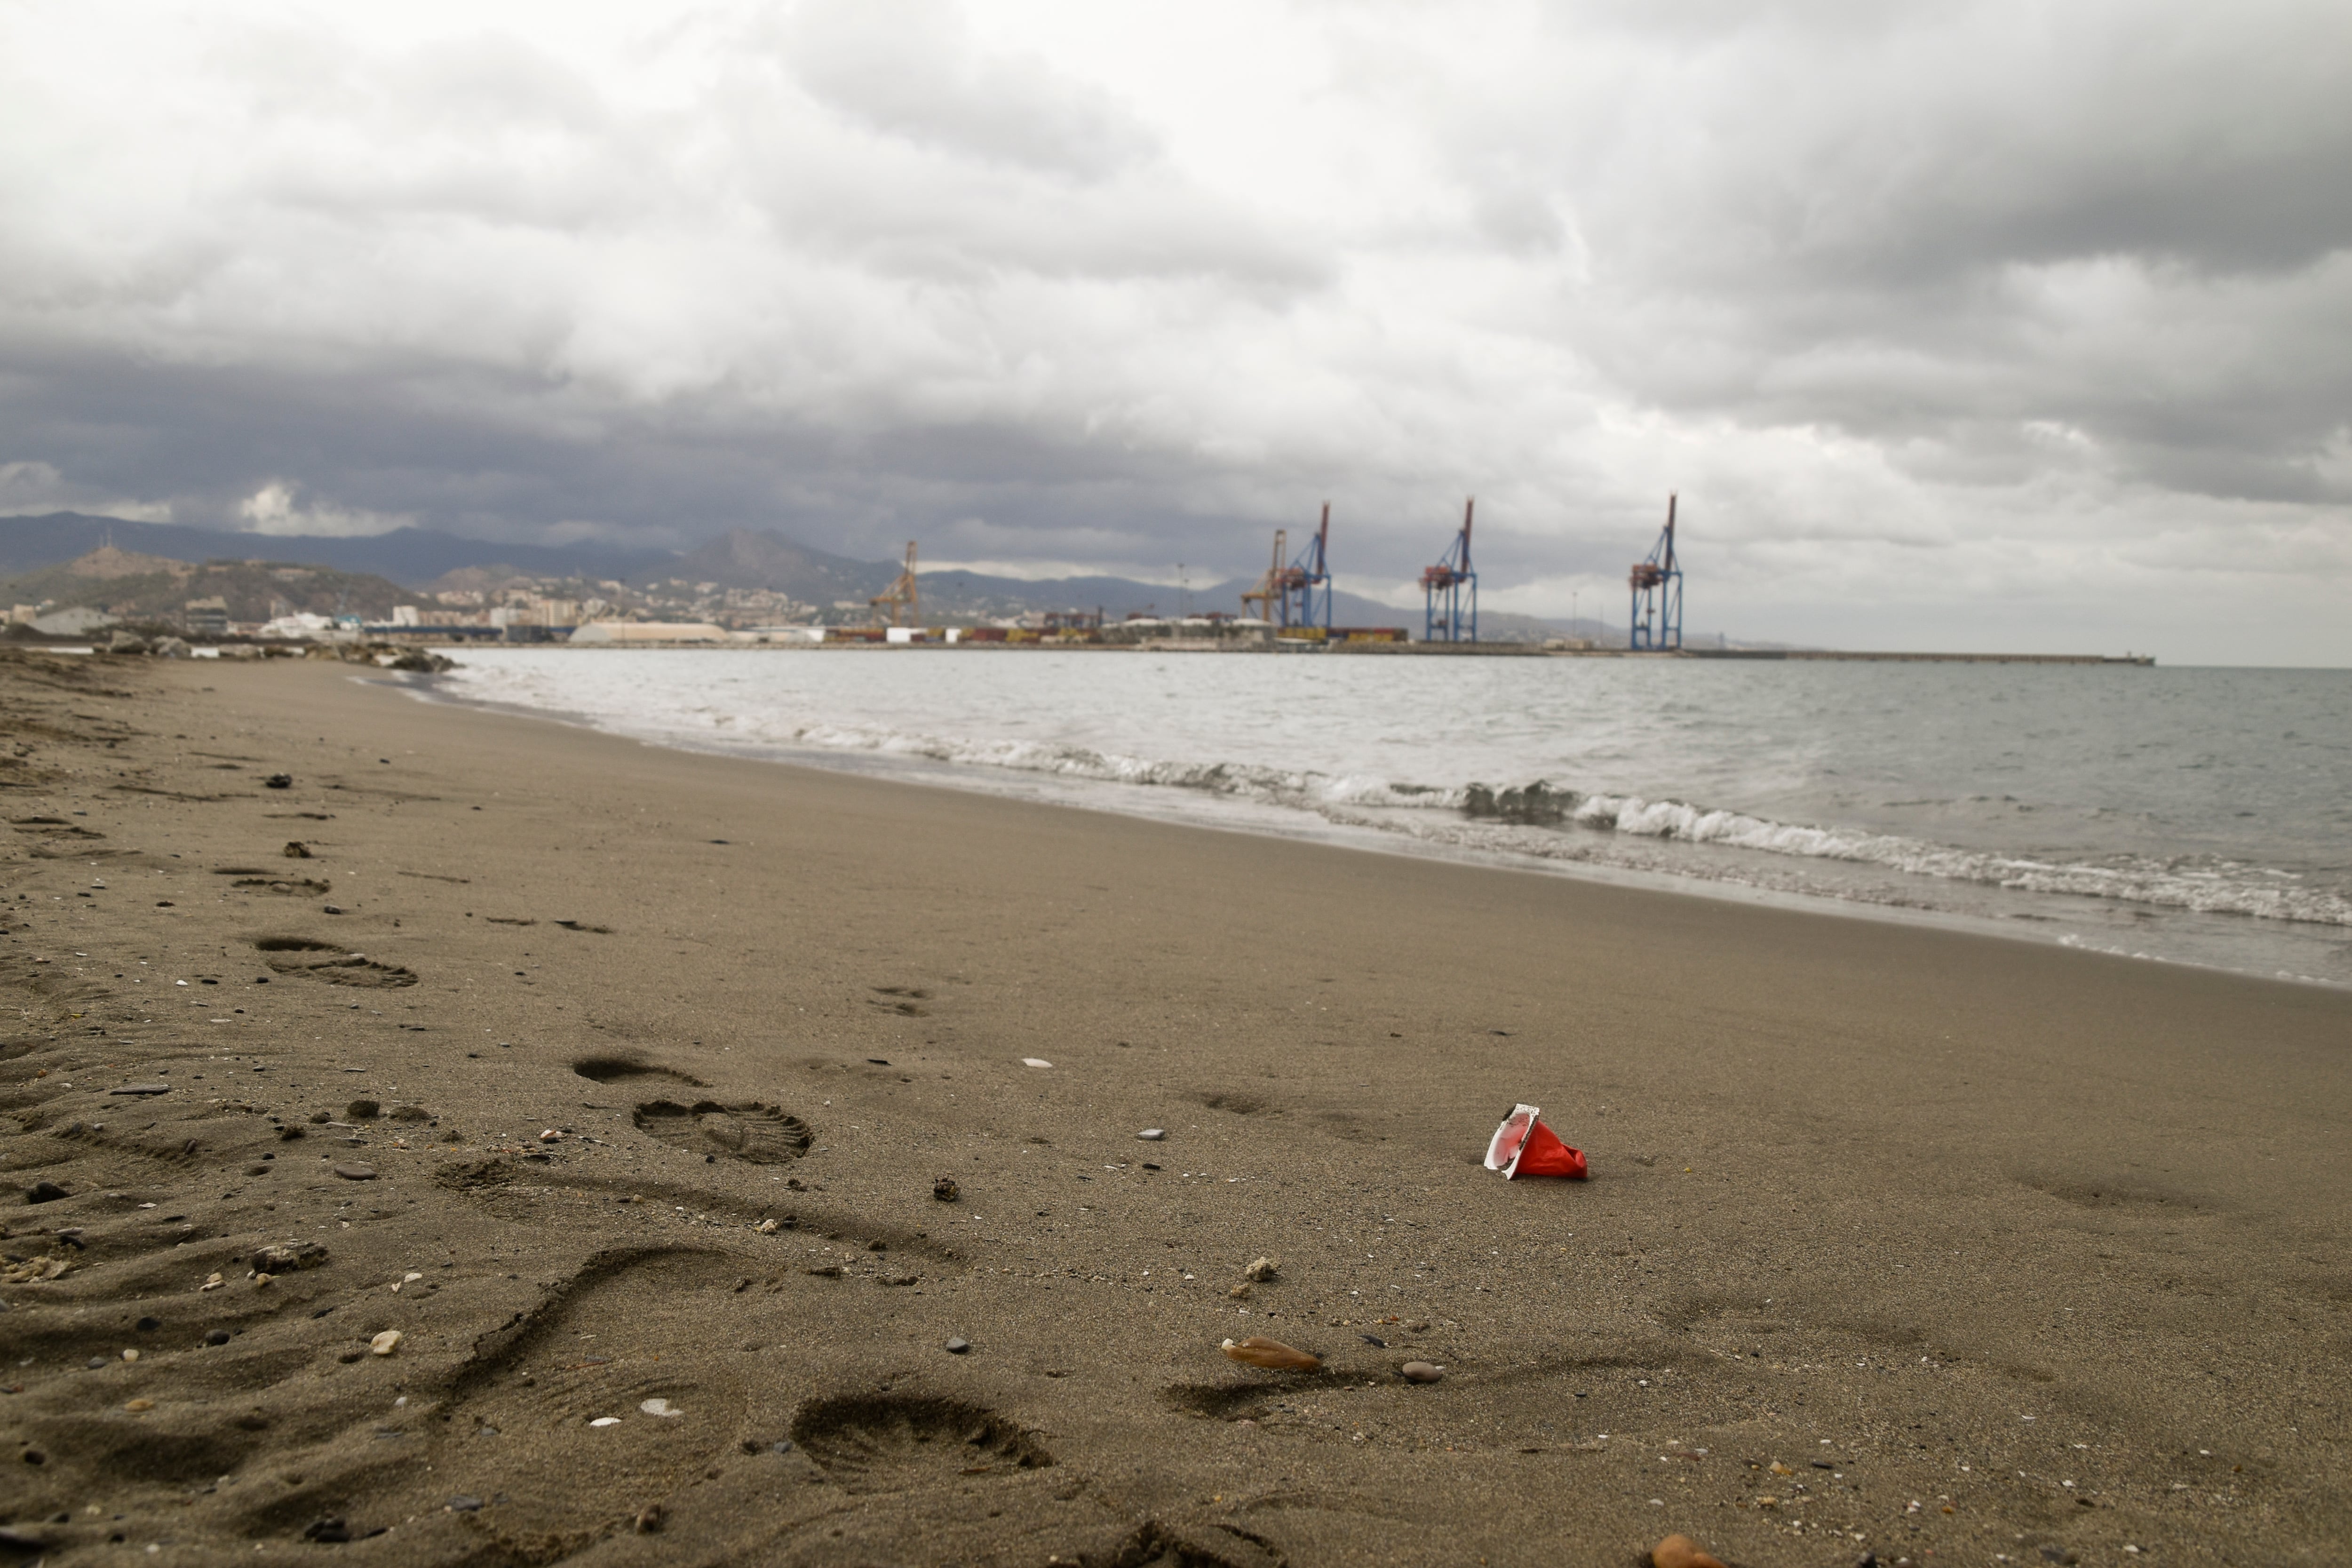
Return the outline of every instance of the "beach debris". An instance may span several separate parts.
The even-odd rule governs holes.
[[[37,1205],[60,1200],[73,1195],[67,1189],[52,1181],[43,1180],[35,1183],[26,1192],[26,1204]]]
[[[199,1288],[200,1291],[208,1291],[223,1288],[226,1282],[224,1275],[216,1271],[208,1276]]]
[[[346,1114],[353,1122],[375,1119],[382,1114],[382,1107],[377,1100],[362,1098],[352,1100],[346,1107]]]
[[[781,1228],[780,1221],[772,1217],[761,1221],[754,1227],[758,1234],[773,1235]]]
[[[555,1129],[545,1129],[538,1136],[540,1142],[554,1142],[562,1141],[567,1135],[562,1131]]]
[[[661,1503],[656,1502],[648,1505],[636,1514],[633,1522],[633,1528],[636,1533],[646,1534],[657,1532],[662,1529],[666,1521],[666,1510]]]
[[[333,1174],[343,1179],[357,1181],[369,1181],[377,1179],[377,1173],[372,1166],[356,1163],[336,1163],[331,1167]]]
[[[951,1337],[944,1342],[943,1348],[950,1354],[961,1355],[969,1352],[971,1348],[971,1342],[960,1337]]]
[[[620,1424],[621,1418],[614,1416],[603,1416],[589,1420],[588,1425],[593,1428],[604,1428]]]
[[[255,1273],[283,1274],[320,1267],[329,1260],[329,1251],[322,1244],[306,1240],[264,1246],[250,1256],[249,1266]]]
[[[269,775],[264,780],[265,787],[277,790],[289,789],[294,782],[290,774],[281,773]]]
[[[681,1418],[686,1412],[672,1405],[667,1398],[656,1396],[642,1401],[639,1407],[642,1413],[663,1418]]]
[[[1254,1282],[1265,1282],[1274,1279],[1279,1272],[1279,1263],[1268,1257],[1261,1256],[1249,1264],[1243,1271],[1245,1279]]]
[[[1689,1537],[1676,1532],[1664,1538],[1652,1550],[1650,1560],[1654,1568],[1726,1568],[1719,1560],[1702,1549]]]
[[[282,856],[289,858],[312,858],[312,852],[302,841],[287,841],[281,852]]]
[[[150,1096],[169,1093],[171,1086],[167,1083],[150,1082],[121,1086],[108,1091],[110,1096]]]
[[[371,1337],[369,1349],[376,1356],[388,1356],[394,1353],[404,1337],[401,1331],[394,1329],[386,1329]]]
[[[1254,1287],[1250,1282],[1244,1281],[1232,1288],[1228,1293],[1229,1299],[1239,1301],[1248,1300],[1253,1292]]]
[[[955,1203],[960,1197],[960,1186],[951,1177],[943,1174],[935,1178],[932,1189],[932,1195],[938,1201],[945,1203]]]
[[[1167,1136],[1166,1130],[1159,1128],[1148,1128],[1139,1131],[1136,1136],[1141,1141],[1155,1142],[1164,1141]]]
[[[0,1272],[0,1281],[11,1284],[38,1283],[57,1279],[68,1272],[72,1265],[61,1256],[29,1259],[23,1263],[11,1266]]]
[[[1264,1336],[1252,1336],[1238,1342],[1227,1338],[1221,1347],[1224,1355],[1234,1361],[1269,1370],[1312,1372],[1320,1370],[1323,1363],[1320,1357]]]
[[[1042,1058],[1031,1057],[1022,1058],[1023,1065],[1029,1068],[1050,1068],[1053,1065],[1050,1061]]]
[[[1498,1127],[1492,1139],[1484,1161],[1485,1168],[1502,1172],[1507,1181],[1522,1174],[1582,1179],[1588,1175],[1587,1160],[1581,1152],[1566,1144],[1540,1119],[1539,1107],[1519,1102]]]
[[[1416,1384],[1433,1384],[1443,1380],[1444,1373],[1443,1367],[1423,1361],[1413,1361],[1403,1363],[1399,1369],[1401,1376],[1406,1381]]]

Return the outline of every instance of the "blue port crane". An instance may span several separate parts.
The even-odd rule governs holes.
[[[1683,610],[1683,573],[1675,552],[1676,497],[1670,493],[1667,520],[1656,543],[1644,560],[1634,564],[1631,571],[1632,608],[1629,625],[1629,647],[1635,651],[1679,651],[1682,647]]]
[[[1477,642],[1477,577],[1472,563],[1471,539],[1475,498],[1466,500],[1462,525],[1451,546],[1437,564],[1423,569],[1420,577],[1425,598],[1424,637],[1425,641]]]
[[[1241,595],[1244,605],[1258,605],[1262,616],[1279,628],[1318,628],[1328,636],[1331,623],[1331,583],[1326,558],[1330,507],[1328,501],[1323,504],[1320,525],[1296,558],[1285,563],[1286,531],[1276,531],[1272,565],[1255,589]]]

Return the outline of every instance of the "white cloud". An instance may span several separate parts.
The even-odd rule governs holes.
[[[265,535],[320,535],[344,537],[374,535],[414,525],[415,518],[403,515],[389,515],[316,502],[299,502],[295,487],[282,480],[272,480],[240,503],[236,512],[245,530]]]

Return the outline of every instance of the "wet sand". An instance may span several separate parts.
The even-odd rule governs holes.
[[[1985,938],[1245,837],[647,747],[557,725],[429,704],[325,662],[180,663],[5,658],[6,924],[1,1401],[8,1560],[236,1562],[331,1551],[372,1563],[1629,1563],[1674,1530],[1738,1563],[2335,1563],[2352,1531],[2347,1070],[2352,995]],[[1524,1099],[1591,1159],[1589,1183],[1505,1182],[1478,1163],[1496,1121]],[[1217,1348],[1256,1333],[1321,1353],[1319,1374],[1254,1372]],[[325,1259],[256,1279],[257,1249],[310,1242]]]

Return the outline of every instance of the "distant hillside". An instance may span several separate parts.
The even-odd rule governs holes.
[[[85,606],[102,610],[119,621],[182,623],[187,600],[220,597],[230,620],[258,623],[288,610],[330,615],[352,614],[376,620],[388,618],[392,605],[415,595],[383,577],[288,562],[192,563],[103,548],[62,564],[0,580],[0,605],[47,604],[52,610]]]
[[[109,542],[123,550],[188,561],[269,557],[419,585],[457,568],[501,563],[531,575],[628,579],[649,564],[677,559],[672,552],[592,546],[548,547],[486,542],[432,530],[408,529],[362,538],[305,535],[277,536],[161,524],[63,512],[38,517],[0,517],[0,574],[20,574],[87,554]]]

